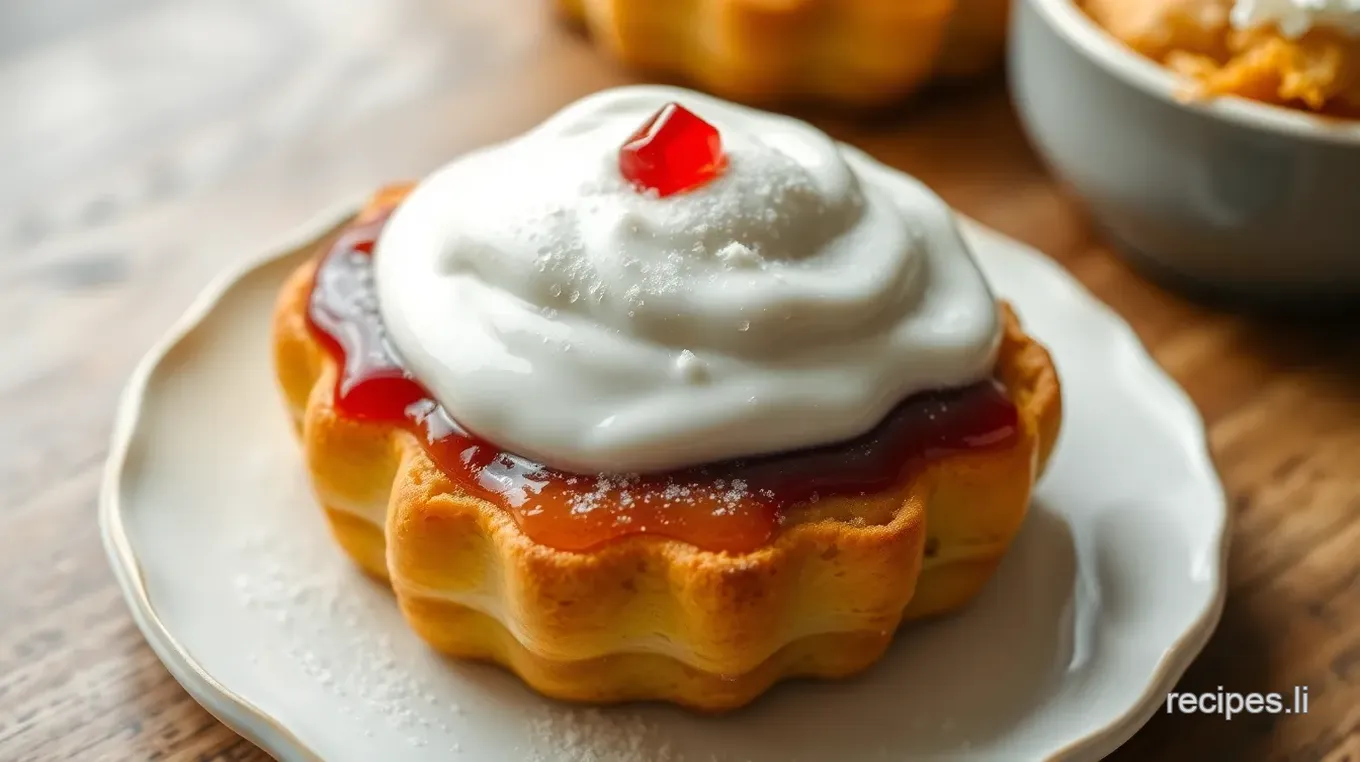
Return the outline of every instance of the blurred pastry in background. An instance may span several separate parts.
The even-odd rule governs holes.
[[[1193,97],[1235,95],[1272,104],[1344,117],[1360,117],[1360,3],[1350,0],[1081,0],[1088,15],[1126,45],[1195,82],[1186,94]]]
[[[584,25],[594,41],[627,65],[663,77],[679,78],[726,97],[750,102],[817,101],[851,105],[878,105],[900,100],[934,79],[975,76],[997,67],[1003,54],[1010,0],[668,0],[554,0],[566,16]]]
[[[985,74],[999,67],[1004,54],[1010,11],[1010,0],[956,0],[955,10],[952,16],[944,50],[936,73],[942,78],[972,77]]]

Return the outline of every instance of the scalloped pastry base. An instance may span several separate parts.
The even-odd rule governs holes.
[[[737,676],[722,676],[696,669],[668,656],[656,654],[617,654],[571,661],[547,659],[528,650],[495,618],[467,606],[427,596],[412,594],[399,597],[401,609],[415,631],[435,649],[455,657],[485,661],[509,668],[537,692],[555,699],[602,704],[667,697],[694,710],[711,712],[737,708],[750,702],[779,680],[792,677],[843,678],[864,670],[878,660],[891,642],[893,631],[833,633],[804,637],[784,647],[752,670]],[[325,509],[338,544],[369,574],[388,582],[384,537],[380,527],[345,510]],[[687,701],[692,696],[702,700]]]

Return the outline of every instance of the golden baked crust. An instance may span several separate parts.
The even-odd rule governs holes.
[[[1061,417],[1058,380],[1046,351],[1022,333],[1009,308],[997,374],[1019,409],[1023,431],[1013,447],[949,456],[928,467],[895,490],[863,497],[822,499],[814,505],[794,506],[769,545],[749,553],[719,553],[657,536],[629,536],[588,552],[558,551],[527,538],[506,510],[464,492],[438,469],[412,435],[395,426],[346,418],[334,410],[335,361],[311,334],[306,314],[317,257],[294,273],[280,294],[272,326],[277,376],[303,442],[310,478],[339,543],[367,572],[389,581],[409,624],[434,647],[452,655],[489,660],[506,666],[541,693],[563,699],[598,702],[659,698],[709,712],[735,708],[752,700],[778,679],[795,676],[842,677],[864,669],[882,656],[902,618],[941,613],[965,604],[989,578],[1024,517],[1032,484],[1054,445]]]
[[[722,96],[752,102],[792,99],[816,99],[858,104],[875,104],[902,98],[935,76],[967,76],[989,69],[999,61],[1003,49],[1009,0],[665,0],[556,0],[563,14],[583,24],[599,44],[630,66],[691,80]]]
[[[1263,102],[1341,116],[1360,117],[1360,40],[1319,27],[1294,40],[1283,36],[1271,26],[1238,31],[1229,22],[1232,0],[1079,0],[1086,13],[1112,35],[1137,52],[1188,78],[1193,84],[1185,93],[1192,97],[1234,95]]]

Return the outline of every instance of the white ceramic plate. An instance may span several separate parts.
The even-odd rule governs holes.
[[[310,494],[268,362],[270,312],[276,291],[311,241],[350,212],[346,209],[315,224],[295,241],[218,282],[139,367],[120,409],[101,502],[102,526],[112,563],[143,633],[176,678],[220,719],[282,760],[322,759],[331,762],[585,760],[778,762],[881,759],[1092,760],[1111,752],[1149,718],[1215,627],[1223,599],[1227,512],[1196,409],[1152,361],[1126,325],[1045,257],[969,222],[966,230],[996,291],[1016,304],[1026,326],[1052,349],[1065,388],[1065,430],[1027,522],[996,578],[964,614],[904,630],[886,658],[862,678],[841,683],[787,683],[737,715],[712,719],[657,705],[588,709],[544,700],[495,667],[452,662],[432,654],[405,628],[388,592],[357,572],[331,541]]]

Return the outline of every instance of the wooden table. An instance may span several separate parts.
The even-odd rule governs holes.
[[[0,442],[0,760],[265,759],[264,755],[201,710],[163,670],[133,624],[107,567],[96,527],[96,492],[115,400],[133,364],[213,274],[328,204],[389,179],[417,176],[465,149],[516,133],[584,92],[627,81],[576,36],[559,30],[534,0],[355,0],[343,4],[323,0],[21,0],[0,9]],[[1288,323],[1216,312],[1172,295],[1132,273],[1056,187],[1025,143],[999,82],[970,91],[939,94],[897,114],[859,120],[818,118],[831,132],[924,179],[959,209],[1050,254],[1130,321],[1158,359],[1189,391],[1205,415],[1236,518],[1228,604],[1217,634],[1181,683],[1186,690],[1288,691],[1297,684],[1311,687],[1308,715],[1218,718],[1159,715],[1114,758],[1121,760],[1360,760],[1360,358],[1359,319]]]

